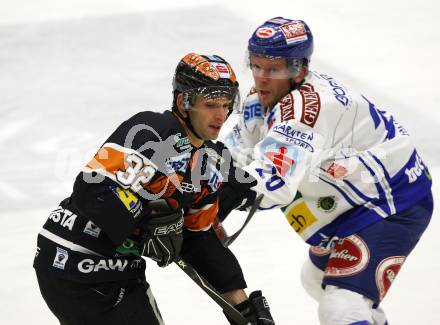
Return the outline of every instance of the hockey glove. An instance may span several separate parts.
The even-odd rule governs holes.
[[[249,299],[235,306],[236,309],[253,325],[274,325],[275,323],[272,317],[270,312],[270,308],[266,300],[261,291],[255,291],[250,294]],[[237,324],[226,315],[231,325],[235,325]]]
[[[143,233],[142,238],[143,248],[142,255],[143,255],[157,261],[158,266],[163,267],[168,265],[179,258],[183,240],[182,232],[183,222],[183,215],[181,209],[172,209],[166,204],[164,200],[152,201],[147,207],[152,211],[145,219],[142,225]]]
[[[225,219],[232,210],[236,209],[245,210],[252,205],[256,197],[256,192],[250,189],[257,184],[257,181],[247,172],[237,167],[233,167],[234,175],[229,175],[228,182],[223,183],[218,192],[219,196],[219,209],[218,216],[221,222]],[[240,181],[235,177],[238,172],[245,181]]]

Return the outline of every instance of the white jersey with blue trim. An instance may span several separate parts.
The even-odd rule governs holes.
[[[246,98],[243,111],[237,123],[223,139],[237,163],[257,179],[258,183],[253,189],[265,195],[259,209],[282,208],[290,224],[301,237],[310,244],[322,246],[335,239],[347,236],[378,220],[403,211],[430,193],[431,179],[427,168],[417,153],[408,133],[391,115],[379,108],[368,98],[350,89],[331,76],[317,72],[310,72],[301,86],[284,97],[269,112],[265,113],[256,93],[252,93]]]

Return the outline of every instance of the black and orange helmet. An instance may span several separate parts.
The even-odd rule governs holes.
[[[195,97],[201,95],[207,98],[213,98],[226,97],[231,99],[231,106],[230,110],[238,109],[240,105],[239,96],[239,85],[235,73],[229,63],[221,57],[217,55],[201,55],[194,53],[189,53],[181,59],[176,68],[173,80],[173,84],[174,98],[178,93],[183,93],[184,109],[192,109]]]

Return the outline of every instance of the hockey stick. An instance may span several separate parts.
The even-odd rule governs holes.
[[[243,315],[238,311],[218,293],[216,289],[208,282],[201,276],[200,276],[194,268],[182,259],[175,262],[190,278],[212,298],[235,323],[239,325],[251,325],[251,323],[243,317]]]
[[[260,194],[255,200],[243,224],[241,228],[234,233],[234,234],[230,236],[226,236],[222,241],[224,247],[227,247],[232,244],[241,233],[246,226],[250,221],[256,212],[264,196],[263,194]]]

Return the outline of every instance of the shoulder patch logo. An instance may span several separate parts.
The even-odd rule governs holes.
[[[289,94],[282,98],[280,102],[281,118],[282,122],[290,120],[294,118],[294,99],[291,93],[289,93]]]
[[[299,91],[302,97],[302,103],[303,109],[302,111],[301,122],[313,128],[318,118],[320,112],[321,106],[320,97],[318,93],[314,89],[314,87],[310,84],[306,83],[299,88]]]

